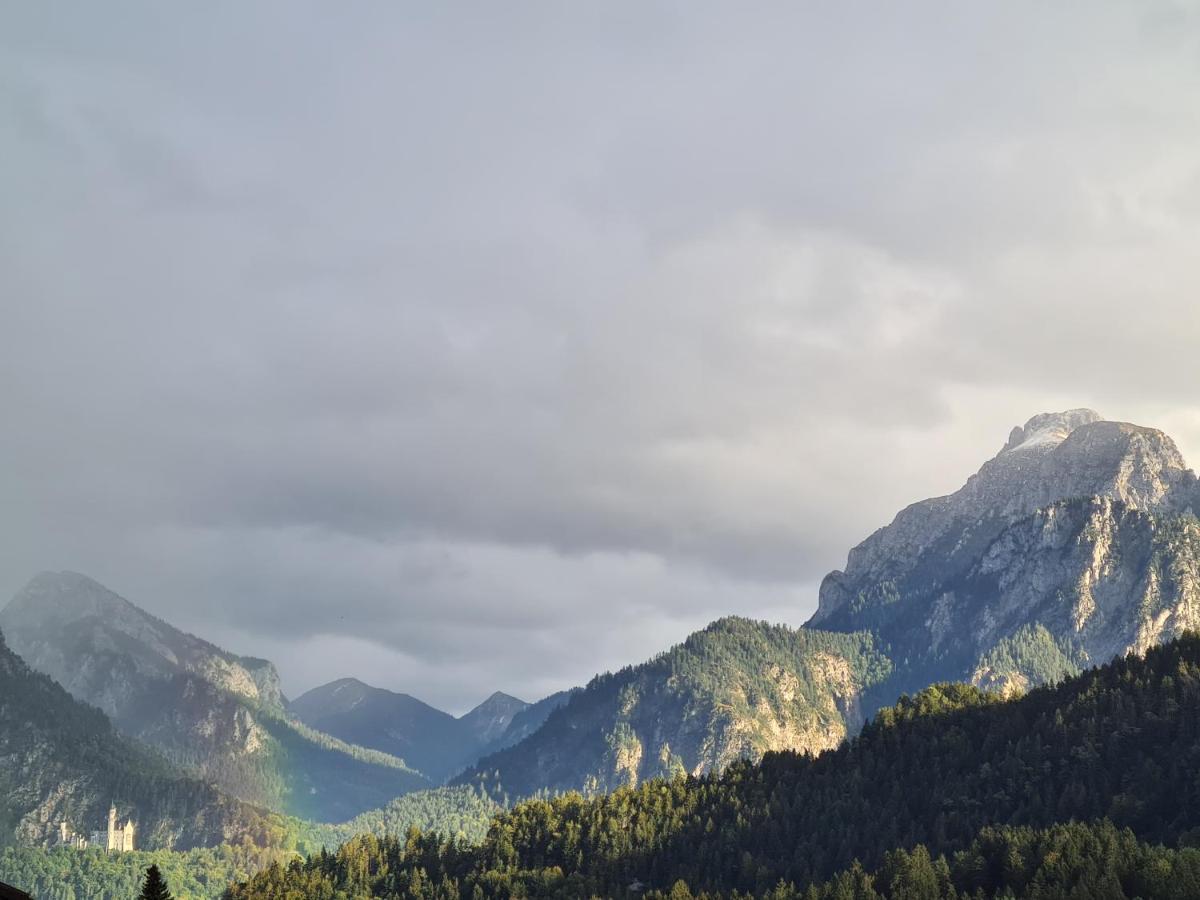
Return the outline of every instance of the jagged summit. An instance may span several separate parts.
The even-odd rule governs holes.
[[[529,707],[529,703],[497,690],[476,707],[459,718],[466,725],[481,743],[485,744],[499,738],[507,728],[516,714]]]
[[[1007,442],[1000,452],[1013,452],[1044,451],[1052,449],[1068,437],[1070,433],[1080,426],[1102,421],[1103,417],[1095,411],[1087,408],[1079,408],[1056,413],[1049,412],[1036,415],[1029,419],[1024,426],[1014,427]]]
[[[954,494],[914,503],[850,552],[845,570],[830,573],[821,584],[818,610],[808,624],[822,628],[869,631],[891,648],[904,668],[897,686],[917,689],[932,680],[965,678],[1005,690],[1060,677],[1085,664],[1144,648],[1200,625],[1200,524],[1191,512],[1200,508],[1198,482],[1169,436],[1157,429],[1102,419],[1095,411],[1078,409],[1036,416],[1012,432],[1007,444]]]
[[[890,525],[880,529],[850,551],[845,570],[832,572],[821,584],[818,609],[809,623],[823,627],[844,618],[850,605],[861,592],[900,583],[918,569],[931,565],[931,551],[965,560],[964,550],[995,535],[1000,528],[1060,501],[1076,498],[1108,498],[1139,510],[1175,513],[1197,506],[1196,476],[1189,469],[1171,438],[1157,429],[1101,419],[1093,410],[1077,409],[1034,416],[1022,427],[1014,429],[1003,449],[953,494],[914,503],[900,512]]]
[[[502,691],[495,691],[479,704],[471,711],[479,711],[483,710],[516,706],[524,707],[529,705],[526,701],[522,700]]]

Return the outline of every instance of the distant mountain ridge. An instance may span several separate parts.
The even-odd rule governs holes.
[[[430,780],[398,759],[380,752],[357,749],[288,720],[275,668],[265,661],[237,656],[170,626],[85,576],[68,572],[37,575],[0,613],[0,625],[13,649],[33,668],[54,678],[77,698],[101,708],[122,732],[154,746],[175,764],[189,770],[233,796],[283,812],[318,821],[340,821],[385,804],[398,795],[430,786]]]
[[[290,713],[312,727],[350,742],[399,756],[436,782],[440,782],[466,764],[470,749],[466,744],[470,737],[462,724],[452,716],[409,695],[371,686],[353,678],[344,678],[313,689],[295,699],[289,706]]]
[[[454,775],[485,755],[519,741],[538,728],[553,709],[568,699],[565,691],[531,704],[498,690],[467,713],[457,718],[406,694],[371,686],[353,678],[342,678],[310,690],[289,703],[289,711],[302,722],[346,741],[400,756],[437,783]]]

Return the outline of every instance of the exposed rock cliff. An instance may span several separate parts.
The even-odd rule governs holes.
[[[895,689],[916,689],[934,680],[965,677],[1004,690],[1022,688],[1169,638],[1198,625],[1200,525],[1192,514],[1198,484],[1170,438],[1156,429],[1103,420],[1087,409],[1037,416],[1013,432],[1002,450],[955,494],[914,504],[850,552],[845,572],[832,572],[821,585],[819,609],[808,624],[825,628],[870,631],[889,649],[899,671]]]
[[[792,629],[736,618],[722,619],[647,663],[596,678],[548,716],[543,726],[521,742],[484,759],[458,780],[481,783],[519,797],[542,789],[602,791],[653,777],[720,770],[738,758],[757,758],[769,750],[792,749],[816,753],[834,746],[861,724],[861,694],[886,676],[891,668],[867,636]]]

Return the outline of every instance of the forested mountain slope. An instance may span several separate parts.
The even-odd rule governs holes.
[[[170,762],[187,769],[234,796],[293,815],[323,821],[339,821],[384,804],[400,794],[430,786],[430,781],[395,757],[354,747],[288,720],[274,667],[266,661],[235,656],[157,619],[87,577],[67,572],[37,575],[0,614],[0,622],[14,650],[33,667],[64,685],[75,697],[102,709],[122,732],[156,747]]]
[[[986,828],[1000,824],[1044,828],[1060,822],[1106,818],[1152,844],[1194,840],[1200,822],[1200,635],[1190,635],[1008,701],[966,685],[938,685],[881,712],[858,737],[815,758],[791,752],[769,754],[758,764],[736,763],[722,775],[648,782],[589,800],[574,793],[548,801],[526,801],[496,820],[483,844],[473,848],[415,836],[395,844],[361,842],[344,850],[352,858],[387,858],[387,867],[369,868],[379,876],[350,885],[364,896],[509,897],[514,891],[533,896],[630,896],[630,884],[666,890],[682,878],[693,890],[767,892],[783,880],[800,886],[832,877],[858,859],[868,870],[886,865],[889,850],[924,845],[935,855],[965,850],[976,840],[988,840]],[[240,900],[271,897],[275,882],[347,887],[346,871],[369,871],[365,862],[338,866],[326,859],[314,859],[296,873],[268,872],[230,894]]]
[[[138,825],[139,844],[151,847],[193,847],[249,839],[262,846],[271,843],[281,827],[279,819],[224,795],[203,781],[182,776],[161,758],[118,735],[102,712],[77,701],[48,677],[32,671],[0,638],[0,845],[13,842],[42,843],[65,821],[82,834],[103,827],[111,804],[116,804],[122,819],[133,817]]]
[[[718,771],[738,758],[757,758],[772,749],[799,748],[814,752],[834,746],[860,725],[862,692],[887,677],[890,665],[874,648],[869,637],[792,629],[736,618],[722,619],[649,662],[596,678],[549,715],[545,723],[528,738],[485,759],[458,779],[460,783],[480,782],[494,791],[517,799],[544,789],[602,791],[657,776]]]

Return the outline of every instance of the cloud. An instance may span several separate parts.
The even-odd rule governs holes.
[[[872,10],[619,3],[590,11],[543,6],[414,9],[267,3],[182,10],[120,2],[63,15],[39,6],[10,11],[0,32],[0,307],[0,501],[0,574],[11,591],[40,568],[78,568],[169,619],[245,652],[276,657],[293,691],[367,665],[380,682],[459,709],[498,687],[530,697],[648,655],[725,611],[803,622],[815,604],[815,584],[853,545],[909,501],[955,489],[1031,413],[1078,405],[1173,430],[1185,452],[1200,445],[1191,360],[1200,329],[1191,276],[1200,218],[1195,10],[1167,5],[972,9],[933,4]]]

